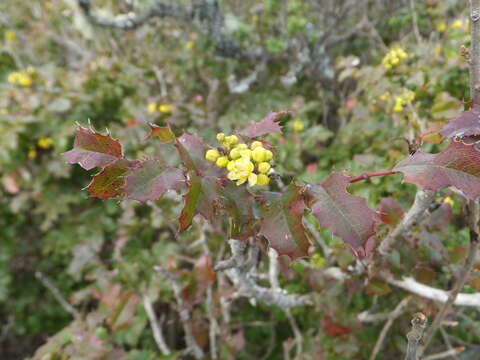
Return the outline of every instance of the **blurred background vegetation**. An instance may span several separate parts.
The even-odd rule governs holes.
[[[180,272],[197,342],[208,350],[208,310],[204,305],[209,276],[203,247],[194,245],[206,226],[199,218],[191,230],[177,237],[175,220],[182,198],[175,194],[149,205],[128,201],[89,199],[81,189],[89,183],[89,175],[65,162],[60,154],[71,148],[76,123],[109,131],[126,145],[126,155],[137,158],[154,155],[175,164],[170,151],[147,139],[149,122],[161,125],[168,121],[174,129],[197,133],[213,143],[216,132],[229,133],[263,117],[270,111],[292,109],[295,115],[284,125],[284,134],[269,137],[275,147],[278,172],[287,183],[293,178],[318,182],[334,170],[355,174],[388,169],[408,153],[407,141],[427,130],[437,128],[463,109],[463,101],[469,99],[468,67],[461,55],[461,45],[469,45],[468,3],[451,0],[361,0],[163,1],[184,8],[198,7],[198,17],[186,20],[174,15],[153,17],[131,31],[94,25],[74,0],[28,1],[3,0],[0,5],[0,359],[161,359],[142,301],[146,293],[152,300],[157,316],[162,319],[167,342],[173,353],[169,358],[189,358],[180,352],[185,346],[172,291],[151,269],[156,263]],[[334,252],[328,258],[320,246],[310,262],[281,265],[281,283],[289,292],[314,293],[316,306],[292,309],[295,321],[303,336],[303,350],[291,351],[294,335],[291,319],[280,309],[242,299],[232,301],[229,322],[220,315],[219,354],[220,359],[368,359],[384,323],[361,323],[357,315],[364,311],[389,312],[408,294],[379,281],[367,283],[360,277],[343,284],[323,278],[320,270],[329,263],[348,269],[355,261],[349,250],[326,230],[317,229]],[[437,200],[444,212],[428,223],[417,227],[406,247],[395,252],[392,271],[396,274],[414,274],[419,281],[441,288],[447,288],[468,243],[468,232],[459,212],[464,202],[445,189]],[[400,174],[352,185],[350,192],[367,197],[370,207],[379,208],[384,198],[394,197],[399,208],[408,208],[415,192],[414,185],[402,184]],[[431,347],[439,351],[452,344],[468,346],[461,358],[474,360],[480,338],[479,314],[473,310],[462,310],[458,323]],[[392,328],[379,358],[398,358],[405,350],[411,312],[421,310],[428,315],[436,309],[432,302],[416,297]],[[94,0],[90,13],[118,21],[128,20],[128,12],[147,13],[159,0]],[[219,259],[225,251],[225,239],[213,231],[207,233],[211,262]],[[214,292],[215,304],[235,291],[217,276]],[[52,283],[75,310],[68,313],[44,283]],[[477,270],[463,292],[480,291],[480,274]],[[437,152],[441,146],[434,135],[424,147]]]

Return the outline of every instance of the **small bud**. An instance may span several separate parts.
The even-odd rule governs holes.
[[[244,150],[248,149],[248,148],[247,144],[241,143],[243,144],[239,144],[235,147],[240,150]]]
[[[236,145],[238,143],[238,139],[237,136],[233,135],[232,135],[228,138],[230,138],[229,141],[230,144],[232,145]]]
[[[252,155],[252,151],[248,149],[244,150],[240,150],[239,153],[242,158],[246,158],[250,159]]]
[[[233,149],[232,149],[229,154],[230,158],[230,159],[235,160],[241,157],[240,151],[238,147],[237,147]]]
[[[270,150],[266,150],[265,153],[265,161],[269,161],[272,160],[273,156],[273,154]]]
[[[234,169],[235,165],[235,161],[229,161],[227,165],[227,169],[228,171],[232,171]]]
[[[208,161],[215,162],[216,162],[220,155],[217,149],[210,149],[206,152],[205,157]]]
[[[157,111],[157,107],[155,103],[150,103],[147,108],[148,112],[151,113],[155,113]]]
[[[251,148],[253,150],[258,147],[263,147],[263,146],[262,142],[258,141],[254,141],[253,143],[252,141]]]
[[[294,132],[301,132],[303,131],[305,126],[304,125],[303,121],[302,121],[298,119],[296,120],[295,120],[293,124],[293,128]]]
[[[173,109],[172,105],[166,104],[160,104],[158,108],[159,111],[164,114],[168,114],[172,113]]]
[[[266,150],[262,147],[256,147],[252,152],[252,157],[254,161],[259,162],[257,163],[264,162],[266,159]]]
[[[217,141],[221,142],[225,140],[225,134],[223,133],[218,133],[216,136]]]
[[[268,173],[271,167],[269,163],[267,162],[261,162],[258,166],[258,171],[261,173]]]
[[[248,177],[248,182],[249,186],[253,186],[257,184],[258,178],[256,174],[254,173],[250,173]]]
[[[216,165],[223,168],[226,167],[229,162],[227,156],[220,156],[216,161]]]

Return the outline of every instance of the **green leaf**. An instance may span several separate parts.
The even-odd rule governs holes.
[[[93,176],[91,183],[86,188],[89,192],[89,196],[104,199],[112,198],[123,194],[125,192],[122,188],[125,183],[124,177],[130,168],[134,167],[139,162],[126,159],[119,159],[108,165],[100,172]]]
[[[151,128],[150,132],[149,137],[156,137],[163,143],[167,143],[172,142],[175,140],[175,136],[170,127],[171,126],[167,126],[163,127],[153,124],[149,124]]]

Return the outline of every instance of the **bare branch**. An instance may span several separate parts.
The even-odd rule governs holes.
[[[455,356],[461,353],[465,350],[465,347],[461,346],[459,347],[453,348],[446,351],[424,357],[423,360],[436,360],[443,359],[451,357],[457,357]]]
[[[179,308],[179,312],[180,318],[185,334],[185,340],[188,347],[188,351],[192,352],[193,356],[197,359],[202,359],[204,356],[204,352],[198,345],[193,335],[191,320],[189,311],[184,301],[181,293],[182,291],[182,287],[175,275],[169,272],[161,266],[154,266],[154,269],[169,282],[173,289],[175,298]]]
[[[36,271],[35,276],[47,289],[51,291],[51,292],[55,298],[65,310],[71,314],[75,319],[79,319],[81,316],[79,312],[66,300],[60,291],[50,279],[40,271]]]
[[[143,297],[143,304],[147,314],[148,319],[153,332],[154,339],[159,349],[163,355],[169,355],[171,352],[168,346],[165,341],[160,323],[159,323],[152,305],[151,299],[145,294]]]

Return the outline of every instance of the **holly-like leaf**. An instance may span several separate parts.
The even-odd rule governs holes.
[[[72,164],[78,163],[82,167],[87,170],[97,167],[103,167],[123,157],[121,143],[114,139],[109,135],[103,135],[91,129],[82,127],[80,126],[77,130],[73,149],[63,154],[68,162]]]
[[[435,154],[430,154],[421,152],[417,152],[405,159],[395,166],[394,171],[398,171],[404,173],[404,181],[412,183],[423,189],[435,191],[448,186],[453,186],[460,190],[470,199],[474,199],[480,196],[480,152],[475,147],[475,145],[466,145],[461,142],[454,141],[442,152]]]
[[[222,170],[210,162],[205,159],[205,154],[209,147],[200,139],[196,135],[184,134],[176,139],[176,146],[180,157],[183,163],[188,170],[193,171],[199,176],[206,176],[208,175],[217,177],[222,174]]]
[[[394,226],[398,224],[404,215],[404,210],[402,206],[394,199],[390,197],[386,197],[381,199],[380,203],[379,216],[380,220],[386,224]]]
[[[458,137],[462,138],[467,136],[478,135],[480,134],[480,104],[475,104],[470,110],[462,112],[459,116],[455,118],[442,128],[440,132],[443,137],[448,138],[453,138]]]
[[[177,168],[163,167],[159,160],[149,159],[148,160],[142,161],[133,169],[129,173],[125,178],[125,184],[123,189],[125,193],[126,198],[136,200],[141,202],[145,202],[149,200],[153,201],[159,199],[168,190],[175,190],[185,183],[185,177],[182,171]]]
[[[368,239],[375,233],[374,226],[376,217],[376,213],[368,207],[365,199],[361,197],[349,194],[346,190],[349,183],[349,178],[338,172],[334,172],[322,183],[310,186],[308,192],[310,199],[309,204],[313,214],[318,220],[321,226],[325,227],[340,238],[352,248],[357,255],[362,256],[366,255],[365,248]]]
[[[89,192],[89,196],[104,199],[112,198],[124,194],[123,186],[125,183],[124,177],[128,171],[130,169],[139,164],[139,162],[126,159],[119,159],[109,164],[100,172],[93,176],[91,183],[86,188]]]
[[[231,234],[229,235],[236,239],[245,239],[248,237],[253,235],[253,224],[255,221],[253,210],[255,200],[253,195],[249,192],[245,186],[236,186],[233,182],[229,181],[227,186],[223,189],[222,188],[221,196],[223,208],[232,220],[230,228]]]
[[[279,112],[272,112],[267,115],[264,119],[259,122],[251,124],[244,129],[238,134],[252,138],[261,136],[269,134],[281,133],[281,127],[278,122],[279,119],[284,116],[290,114],[288,111],[283,111]]]
[[[175,136],[170,127],[168,126],[163,127],[153,124],[149,124],[151,129],[149,136],[150,137],[156,137],[163,143],[167,143],[172,142],[175,140]]]
[[[277,251],[281,255],[287,255],[292,259],[307,256],[310,242],[305,232],[302,220],[306,207],[303,194],[305,188],[294,184],[290,184],[282,195],[276,195],[274,201],[267,205],[263,212],[261,223],[260,233],[269,241],[269,245]]]

